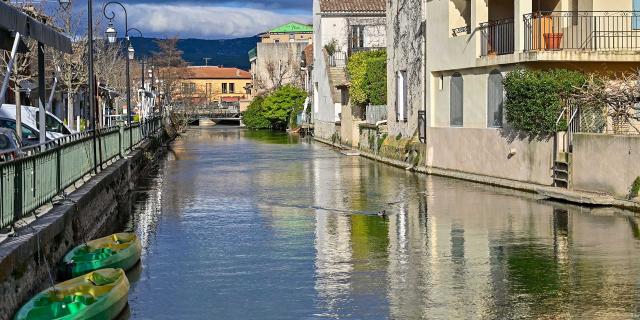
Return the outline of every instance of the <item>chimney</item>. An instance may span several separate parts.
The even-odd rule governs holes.
[[[240,75],[240,70],[238,69],[236,69],[236,76],[239,77]]]

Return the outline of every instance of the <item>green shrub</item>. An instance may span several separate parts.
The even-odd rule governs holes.
[[[248,128],[253,129],[266,129],[271,127],[270,121],[264,117],[264,113],[263,111],[262,104],[265,98],[261,96],[257,96],[251,103],[243,114],[243,122]]]
[[[368,103],[375,105],[385,105],[387,102],[387,72],[386,68],[387,66],[386,57],[371,58],[366,65],[366,72],[363,81],[363,86],[367,96]]]
[[[324,47],[326,51],[329,56],[333,56],[337,50],[338,42],[336,39],[332,39],[329,43],[327,43]]]
[[[630,188],[628,199],[633,199],[637,197],[638,197],[640,190],[640,177],[636,177]]]
[[[263,113],[264,117],[271,123],[271,127],[277,129],[286,129],[288,124],[289,123],[294,120],[296,115],[303,110],[304,104],[307,94],[304,90],[290,85],[286,85],[278,89],[266,97],[262,103]]]
[[[386,79],[386,50],[376,50],[374,51],[365,51],[356,53],[350,56],[347,67],[351,84],[350,89],[351,102],[358,105],[365,105],[370,103],[377,104],[386,104],[386,92],[387,88]]]
[[[505,112],[507,123],[515,129],[527,132],[531,134],[549,134],[555,132],[557,119],[563,107],[562,99],[567,97],[576,92],[586,83],[586,77],[583,73],[562,69],[544,71],[520,69],[516,69],[506,76],[504,83],[506,93]],[[558,129],[563,131],[566,127],[566,123],[562,122]]]

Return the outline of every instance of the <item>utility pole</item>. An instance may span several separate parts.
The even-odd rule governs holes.
[[[203,58],[205,62],[205,66],[208,66],[208,61],[212,59],[213,58]]]

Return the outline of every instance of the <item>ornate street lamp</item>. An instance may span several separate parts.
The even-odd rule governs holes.
[[[71,5],[71,1],[69,0],[58,0],[59,4],[64,10],[68,10],[68,9]]]
[[[117,38],[117,32],[112,23],[109,23],[109,24],[105,32],[105,36],[107,37],[109,43],[113,44],[116,42]]]
[[[129,31],[137,31],[142,37],[142,33],[137,28],[128,28],[128,17],[126,8],[122,3],[115,1],[109,1],[103,7],[103,14],[110,22],[105,34],[110,43],[115,43],[117,34],[112,22],[115,17],[115,13],[112,10],[109,16],[107,13],[107,7],[110,5],[118,5],[124,10],[125,24],[125,36],[127,48],[126,71],[126,80],[127,86],[126,90],[127,100],[127,118],[130,128],[132,124],[132,118],[131,114],[132,110],[131,102],[130,77],[130,62],[134,57],[135,51],[131,44],[129,36]],[[129,130],[130,134],[130,148],[133,148],[133,130]]]
[[[128,48],[127,52],[128,50],[128,59],[130,60],[134,60],[135,52],[135,51],[132,45],[130,44],[129,44]]]

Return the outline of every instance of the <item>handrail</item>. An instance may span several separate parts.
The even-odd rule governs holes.
[[[92,155],[94,151],[92,131],[87,131],[55,139],[46,143],[21,149],[11,150],[0,152],[0,216],[0,229],[14,224],[19,220],[30,214],[39,207],[52,201],[59,194],[97,168],[109,164],[111,160],[124,155],[126,150],[130,150],[128,135],[132,133],[134,137],[134,146],[154,135],[162,128],[162,118],[151,118],[143,124],[137,124],[130,126],[115,126],[99,129],[101,160],[95,161]],[[18,151],[22,153],[17,156],[6,157],[7,153]]]
[[[561,111],[555,123],[555,124],[556,132],[558,127],[558,126],[563,116],[566,112],[567,108],[565,105]]]

